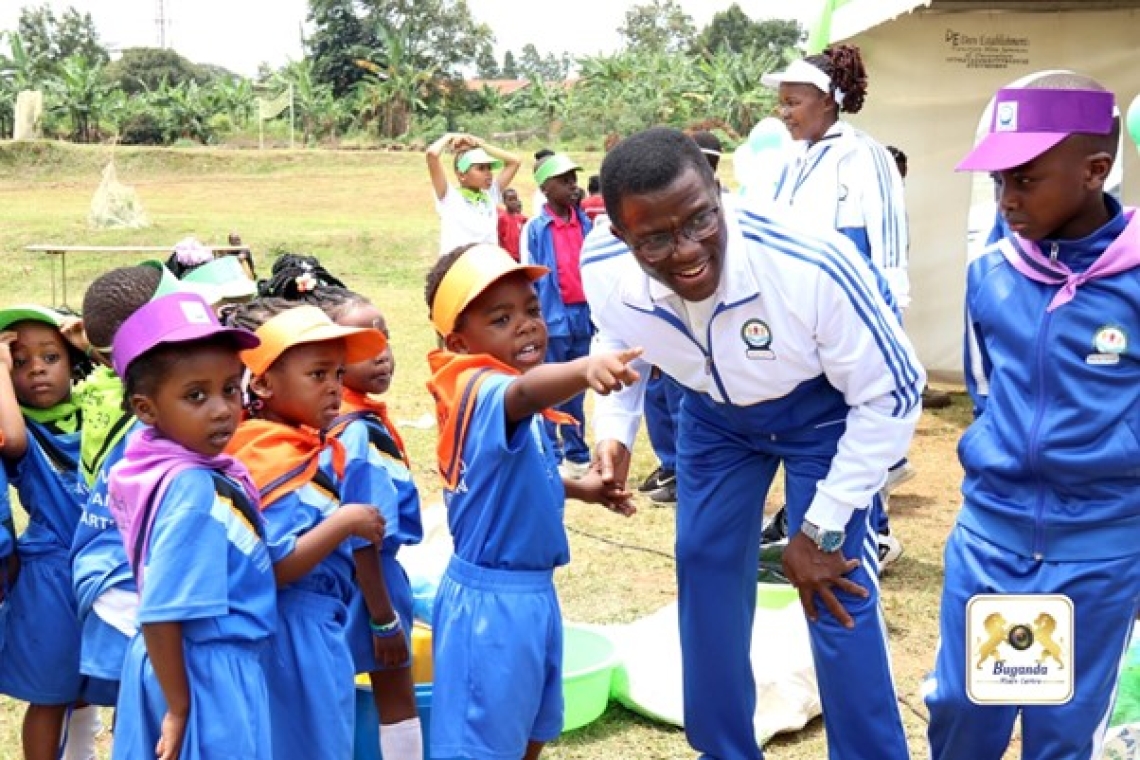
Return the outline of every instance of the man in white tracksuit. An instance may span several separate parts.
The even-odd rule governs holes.
[[[642,345],[644,360],[676,379],[683,389],[677,444],[677,556],[686,730],[690,743],[708,759],[753,760],[763,757],[754,737],[755,687],[749,657],[764,497],[780,464],[786,469],[790,540],[784,556],[785,572],[798,589],[807,615],[832,759],[906,759],[908,752],[895,695],[877,589],[877,551],[865,511],[885,479],[886,468],[906,452],[919,414],[924,372],[884,297],[886,285],[845,237],[828,230],[817,236],[738,208],[724,209],[713,176],[697,145],[676,130],[657,128],[629,137],[608,153],[602,168],[602,188],[612,228],[595,227],[582,256],[583,283],[598,330],[597,349]],[[643,383],[597,400],[595,427],[599,468],[615,489],[625,490],[631,448],[641,416]]]

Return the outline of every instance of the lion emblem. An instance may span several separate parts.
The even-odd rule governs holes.
[[[1006,642],[1008,630],[1008,623],[1001,614],[996,612],[987,616],[983,624],[988,637],[979,650],[979,658],[975,669],[981,669],[986,660],[992,657],[996,661],[1000,660],[999,647]]]
[[[1061,658],[1062,650],[1061,646],[1053,639],[1052,635],[1056,627],[1056,622],[1052,616],[1046,613],[1040,613],[1034,622],[1033,627],[1034,637],[1042,648],[1042,653],[1037,662],[1043,664],[1050,656],[1056,661],[1059,668],[1063,668],[1064,664]]]

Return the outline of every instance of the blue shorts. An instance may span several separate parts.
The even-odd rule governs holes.
[[[562,620],[551,571],[518,571],[485,569],[453,557],[439,588],[435,604],[433,634],[433,668],[435,676],[432,698],[431,744],[433,758],[477,758],[481,760],[519,760],[530,741],[548,742],[560,735],[563,726],[562,661]]]
[[[341,600],[325,594],[296,589],[285,589],[278,594],[278,626],[265,659],[265,674],[269,692],[274,760],[312,760],[316,758],[352,758],[355,700],[352,659],[346,638],[346,608]]]
[[[23,557],[20,574],[5,605],[5,631],[0,659],[0,692],[19,700],[41,705],[60,705],[73,703],[80,697],[81,679],[79,666],[80,628],[77,617],[77,607],[72,587],[70,561],[65,550],[54,553]]]
[[[411,667],[411,637],[413,622],[413,596],[409,578],[394,553],[382,550],[380,554],[382,572],[392,606],[400,617],[409,646],[409,659],[397,669]],[[368,612],[358,588],[353,595],[348,611],[348,638],[356,673],[369,673],[385,669],[375,659]]]
[[[261,659],[262,645],[217,641],[194,644],[183,640],[185,663],[190,690],[191,706],[179,760],[224,760],[230,758],[249,758],[253,760],[274,760],[271,743],[268,694]],[[153,760],[167,703],[146,651],[142,634],[132,640],[125,660],[114,732],[113,760]]]

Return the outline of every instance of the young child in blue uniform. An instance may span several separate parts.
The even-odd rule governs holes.
[[[86,493],[78,475],[80,414],[72,399],[72,368],[81,358],[61,333],[62,316],[50,310],[28,305],[0,311],[0,401],[0,451],[7,474],[29,516],[28,526],[16,542],[20,565],[19,579],[8,596],[4,645],[0,655],[0,692],[29,703],[22,728],[25,758],[55,757],[59,751],[63,724],[68,708],[80,699],[79,645],[80,631],[71,583],[69,550]]]
[[[428,386],[436,400],[440,434],[438,452],[455,552],[439,588],[434,611],[433,661],[432,756],[436,758],[538,758],[544,744],[561,734],[563,714],[561,683],[562,641],[561,615],[553,583],[553,570],[570,560],[563,519],[565,497],[601,503],[625,514],[632,513],[628,492],[605,488],[597,472],[565,483],[559,476],[552,446],[541,423],[551,406],[589,388],[604,394],[638,379],[628,363],[641,353],[637,348],[543,366],[548,336],[533,282],[548,273],[546,267],[520,266],[504,250],[488,245],[462,247],[444,256],[429,273],[426,291],[432,322],[447,347],[428,354],[433,374]]]
[[[237,757],[271,760],[269,704],[260,654],[276,624],[276,588],[255,486],[242,464],[222,453],[241,419],[241,365],[237,350],[258,345],[251,332],[221,327],[204,299],[193,294],[172,294],[139,308],[116,332],[112,355],[116,374],[125,379],[125,396],[138,419],[148,427],[131,435],[122,458],[112,467],[109,483],[110,505],[140,591],[139,634],[131,640],[122,673],[112,756],[117,760],[204,760]]]
[[[380,354],[387,342],[379,331],[338,327],[319,308],[266,298],[239,307],[230,315],[234,324],[254,329],[262,344],[240,355],[248,370],[252,417],[240,425],[228,449],[248,466],[260,492],[271,552],[281,557],[276,566],[279,624],[265,665],[269,687],[274,752],[277,759],[348,758],[353,753],[354,669],[346,632],[347,610],[359,584],[372,615],[380,615],[383,581],[375,548],[385,537],[384,521],[375,503],[349,500],[373,497],[374,490],[367,482],[368,471],[349,479],[345,446],[326,432],[340,411],[343,366]],[[377,656],[387,660],[387,650],[397,650],[394,659],[406,658],[406,644],[393,617],[376,617],[374,643]]]
[[[1003,756],[1020,713],[1023,757],[1029,760],[1099,757],[1119,669],[1140,604],[1140,443],[1140,364],[1137,349],[1140,321],[1136,306],[1140,283],[1140,220],[1103,191],[1116,155],[1120,127],[1112,94],[1088,77],[1059,72],[997,92],[992,130],[958,168],[994,173],[1008,234],[970,263],[967,280],[966,377],[977,415],[958,447],[964,471],[963,506],[946,546],[939,647],[934,672],[924,689],[930,713],[929,737],[934,760],[995,760]],[[1065,595],[1073,603],[1073,631],[1056,630],[1056,641],[1070,640],[1074,659],[1061,665],[1072,674],[1074,690],[1067,704],[976,704],[967,696],[966,674],[977,668],[976,642],[967,640],[967,604],[979,594]]]
[[[84,421],[80,436],[80,473],[89,491],[71,547],[74,592],[82,631],[80,669],[84,677],[83,699],[96,705],[115,706],[118,684],[129,642],[137,631],[138,593],[122,541],[109,508],[107,480],[110,467],[122,457],[128,435],[142,426],[124,403],[123,383],[110,366],[113,337],[123,322],[147,302],[177,290],[177,280],[157,261],[113,269],[96,278],[85,291],[83,305],[83,337],[88,355],[99,364],[78,387],[76,394]]]
[[[410,461],[401,438],[388,413],[386,404],[377,398],[388,391],[396,367],[390,344],[377,356],[346,366],[341,414],[333,424],[334,434],[343,442],[347,455],[363,451],[367,466],[378,469],[396,490],[396,509],[391,512],[382,504],[387,534],[380,548],[380,561],[388,596],[409,647],[413,620],[413,596],[409,578],[397,558],[400,547],[419,543],[423,536],[419,494],[410,472]],[[388,667],[375,659],[369,640],[369,614],[362,595],[356,596],[350,609],[350,636],[358,672],[369,672],[380,721],[381,756],[389,760],[423,760],[421,725],[416,705],[410,655]],[[320,287],[312,291],[313,301],[341,326],[378,329],[387,337],[388,329],[382,313],[366,298],[343,288]]]

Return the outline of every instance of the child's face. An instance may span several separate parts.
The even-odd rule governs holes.
[[[522,205],[517,193],[514,189],[504,191],[503,196],[504,204],[509,213],[515,214],[520,213],[522,209]]]
[[[226,346],[211,345],[194,348],[181,355],[157,387],[152,396],[137,394],[130,399],[137,417],[145,424],[153,426],[165,437],[198,454],[215,457],[223,452],[241,419],[241,381],[243,366],[235,350]]]
[[[348,388],[358,392],[378,395],[388,392],[396,368],[390,342],[383,352],[374,358],[345,366],[344,385]],[[349,327],[375,328],[389,338],[389,332],[383,317],[377,308],[370,304],[363,304],[352,308],[337,320],[338,324]]]
[[[493,170],[491,164],[473,164],[466,171],[459,174],[458,178],[461,185],[466,188],[476,190],[486,190],[491,187],[493,180]]]
[[[560,208],[567,208],[574,205],[577,201],[579,189],[577,183],[577,171],[571,171],[551,178],[543,183],[542,189],[548,201],[554,206]]]
[[[12,380],[16,396],[22,405],[45,410],[68,399],[71,392],[71,365],[66,343],[61,333],[49,324],[31,321],[15,323],[12,328],[17,337],[11,347],[13,362]]]
[[[999,208],[1011,230],[1030,240],[1055,239],[1080,239],[1096,229],[1089,229],[1090,220],[1099,220],[1103,212],[1102,189],[1111,161],[1097,160],[1088,154],[1087,144],[1079,139],[1068,138],[1035,159],[1021,166],[993,174],[997,183]]]
[[[543,363],[547,345],[547,328],[542,316],[538,299],[533,286],[523,273],[515,273],[501,279],[486,290],[465,309],[462,315],[462,327],[451,333],[446,340],[449,349],[458,353],[486,353],[523,373]]]
[[[290,425],[324,429],[338,416],[342,397],[342,381],[345,365],[345,347],[342,339],[297,345],[285,351],[262,376],[253,378],[251,388],[263,402],[263,416]]]

